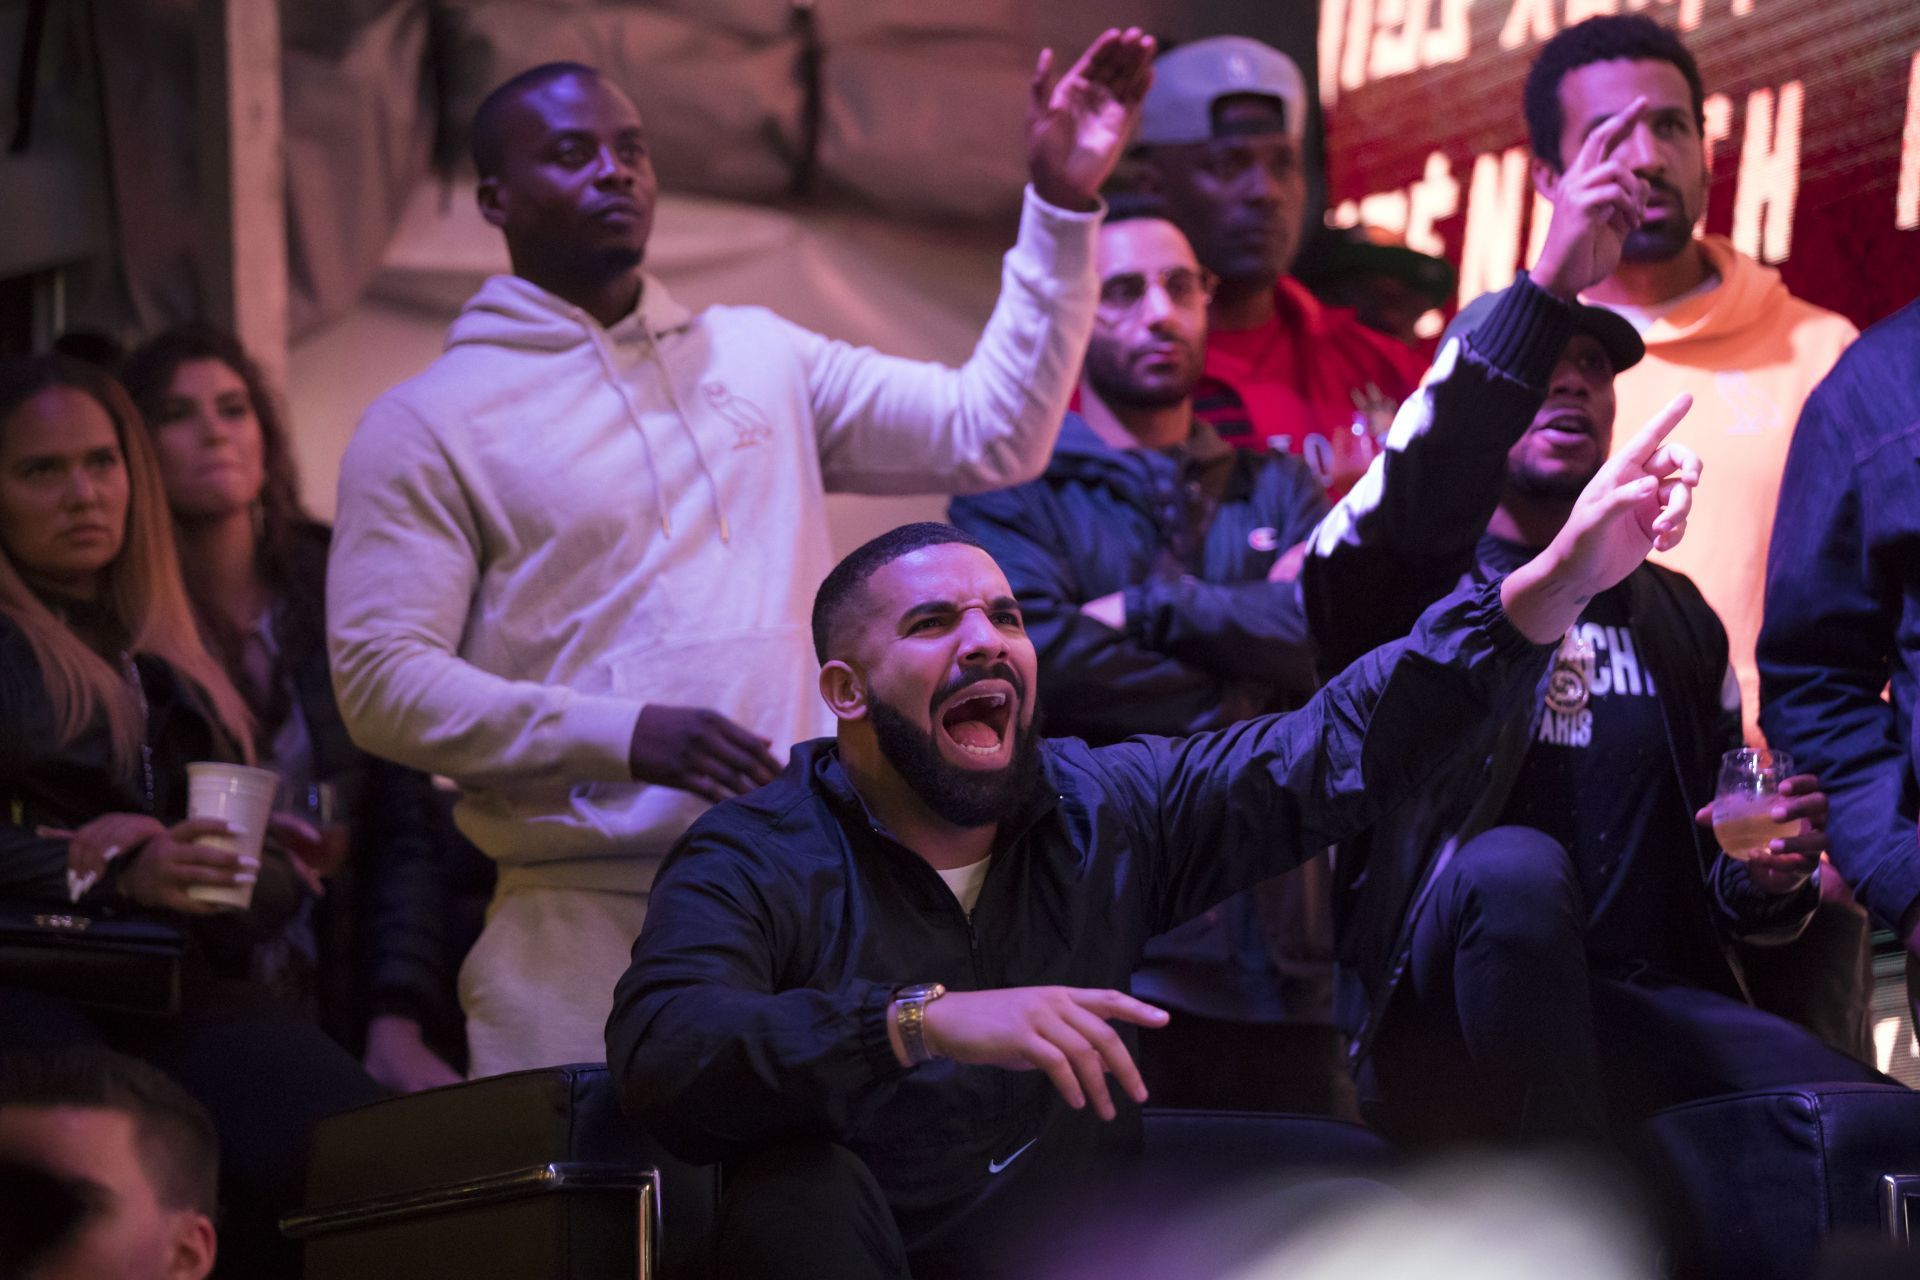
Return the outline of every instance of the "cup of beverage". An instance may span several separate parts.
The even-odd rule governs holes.
[[[273,771],[222,762],[189,762],[189,817],[225,820],[236,834],[201,836],[196,843],[233,851],[257,861],[261,855],[279,779]],[[188,895],[196,900],[243,911],[251,906],[253,882],[233,885],[195,885],[188,888]]]
[[[1799,835],[1804,829],[1804,820],[1775,821],[1770,812],[1780,797],[1780,784],[1795,773],[1794,762],[1786,752],[1761,748],[1742,748],[1723,753],[1711,815],[1714,834],[1721,847],[1732,857],[1744,861],[1769,850],[1771,840]]]

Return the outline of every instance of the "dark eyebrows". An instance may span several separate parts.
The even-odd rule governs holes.
[[[903,612],[899,619],[899,625],[903,628],[923,617],[941,616],[957,612],[957,607],[954,602],[947,600],[931,600],[917,603]]]
[[[899,620],[899,625],[903,630],[922,617],[934,617],[950,615],[961,612],[960,606],[951,600],[930,600],[917,603],[903,612]],[[985,608],[990,612],[1014,611],[1019,612],[1018,600],[1010,596],[1000,595],[985,602]]]
[[[570,127],[555,131],[548,138],[548,144],[554,146],[577,142],[581,142],[591,146],[598,146],[598,137],[592,129],[578,127]],[[620,128],[615,135],[615,140],[620,143],[636,142],[645,143],[647,134],[643,125],[635,124]]]
[[[1690,125],[1695,119],[1691,107],[1683,105],[1671,105],[1662,107],[1649,106],[1643,115],[1643,120],[1648,123],[1679,120]],[[1618,113],[1614,111],[1603,111],[1586,122],[1579,137],[1583,140],[1601,125]]]

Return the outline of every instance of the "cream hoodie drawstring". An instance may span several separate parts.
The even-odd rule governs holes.
[[[608,380],[615,388],[627,412],[630,421],[642,440],[663,537],[672,537],[668,506],[648,435],[643,424],[641,416],[616,368],[606,344],[603,330],[590,318],[582,316],[581,322],[593,346]]]
[[[719,487],[691,421],[679,402],[672,376],[659,351],[659,335],[643,324],[646,333],[648,350],[664,384],[668,398],[692,445],[701,469],[709,487],[710,503],[718,525],[723,544],[730,546],[730,525],[720,497]]]
[[[664,537],[672,538],[668,507],[649,438],[640,413],[624,381],[619,374],[605,340],[604,330],[589,318],[583,316],[582,321],[605,373],[620,397],[631,422],[642,438]],[[730,546],[730,525],[721,501],[718,484],[692,425],[678,398],[671,375],[659,353],[659,336],[645,323],[642,317],[642,324],[649,353],[661,376],[669,401],[691,444],[709,489],[710,504],[717,522],[723,544]]]

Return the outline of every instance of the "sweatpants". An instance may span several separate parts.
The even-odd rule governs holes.
[[[629,964],[632,947],[645,916],[648,894],[523,886],[499,894],[490,908],[486,924],[458,974],[460,1001],[466,1016],[471,1079],[557,1064],[606,1061],[605,1030],[615,986]]]

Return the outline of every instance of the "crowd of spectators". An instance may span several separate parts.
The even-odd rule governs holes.
[[[333,530],[304,510],[276,394],[232,336],[194,323],[138,345],[0,361],[0,1191],[3,1276],[297,1276],[300,1258],[275,1224],[297,1204],[314,1123],[363,1102],[528,1067],[606,1060],[634,1117],[681,1157],[728,1167],[717,1242],[723,1275],[982,1276],[1017,1267],[1064,1197],[1138,1148],[1141,1102],[1357,1115],[1406,1147],[1567,1141],[1605,1150],[1631,1122],[1672,1103],[1772,1084],[1873,1082],[1863,977],[1870,916],[1920,955],[1909,449],[1920,404],[1912,306],[1860,337],[1723,240],[1695,234],[1707,191],[1701,77],[1681,40],[1644,15],[1580,22],[1542,47],[1524,93],[1536,188],[1553,210],[1537,263],[1454,318],[1428,369],[1411,320],[1452,287],[1446,266],[1356,234],[1303,285],[1305,81],[1284,53],[1235,36],[1161,52],[1136,28],[1034,68],[1026,143],[1031,181],[993,315],[960,368],[915,363],[820,337],[757,307],[683,307],[643,267],[657,193],[643,120],[622,90],[587,65],[546,63],[499,85],[472,124],[480,206],[512,258],[461,310],[439,360],[370,407],[343,462]],[[1720,849],[1710,831],[1718,767],[1762,733],[1796,757],[1759,848]],[[278,775],[278,804],[258,857],[232,849],[227,821],[190,813],[191,762],[257,765]],[[950,493],[950,523],[899,528],[834,563],[826,493]],[[246,910],[219,910],[207,889],[250,891]]]

